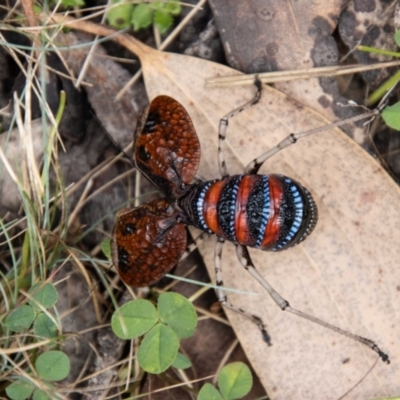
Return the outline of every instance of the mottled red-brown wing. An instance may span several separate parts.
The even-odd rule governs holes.
[[[176,198],[186,185],[190,184],[197,171],[200,159],[200,144],[191,119],[184,107],[179,102],[168,96],[163,95],[155,98],[140,118],[135,133],[134,155],[137,167],[143,173],[161,190],[170,198]]]
[[[177,223],[176,212],[168,201],[160,199],[145,204],[137,208],[128,210],[122,210],[118,212],[112,240],[112,259],[120,277],[128,286],[143,287],[156,283],[178,263],[186,248],[187,235],[184,224]]]

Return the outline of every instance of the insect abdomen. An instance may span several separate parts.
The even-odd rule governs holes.
[[[244,245],[272,251],[282,250],[301,242],[314,228],[317,221],[317,208],[309,192],[297,182],[283,175],[236,175],[219,180],[199,183],[195,185],[189,194],[184,196],[191,201],[183,201],[182,207],[190,217],[191,223],[197,227],[206,231],[214,233],[226,239]]]

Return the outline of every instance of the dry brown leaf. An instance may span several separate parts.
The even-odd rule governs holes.
[[[398,188],[378,164],[336,128],[303,140],[272,158],[261,171],[285,173],[303,183],[312,193],[319,207],[320,220],[314,233],[300,246],[281,253],[252,252],[255,264],[266,279],[297,308],[344,328],[374,340],[390,355],[392,363],[388,366],[380,361],[366,379],[352,391],[349,398],[360,399],[398,395],[400,391],[400,326],[398,312],[400,289],[398,230],[400,219],[398,208],[400,192]],[[226,286],[259,293],[260,297],[228,294],[231,302],[263,317],[274,344],[269,348],[262,341],[258,329],[240,316],[228,312],[229,317],[248,356],[272,399],[337,399],[360,381],[378,358],[373,352],[353,341],[281,311],[253,279],[240,266],[230,244],[223,254],[224,282]],[[202,147],[202,158],[199,173],[206,178],[218,178],[217,153],[217,126],[221,116],[251,98],[255,88],[216,89],[204,90],[205,80],[216,76],[238,74],[234,70],[217,64],[185,56],[154,51],[128,36],[120,35],[117,40],[140,57],[149,98],[165,93],[175,98],[185,106],[193,119]],[[304,131],[327,123],[320,116],[269,87],[265,87],[261,103],[233,119],[229,126],[227,160],[231,173],[241,173],[245,164],[292,131]],[[212,239],[200,246],[211,275],[214,271],[213,256],[214,248]],[[112,30],[83,23],[72,23],[71,27],[106,36]]]

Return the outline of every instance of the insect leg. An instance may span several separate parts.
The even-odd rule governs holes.
[[[240,262],[245,269],[259,282],[272,298],[275,302],[283,311],[287,311],[293,314],[313,322],[335,332],[343,335],[365,345],[377,353],[383,361],[389,364],[390,363],[388,355],[383,352],[373,341],[351,333],[326,322],[320,319],[293,308],[289,305],[288,301],[283,298],[257,271],[250,257],[250,255],[246,247],[238,244],[236,247],[236,252]]]
[[[223,151],[225,146],[226,132],[228,124],[229,119],[235,116],[243,111],[248,108],[258,103],[260,99],[262,90],[262,84],[256,75],[254,83],[257,89],[255,96],[249,101],[225,115],[220,121],[219,128],[219,142],[218,151],[219,165],[221,176],[225,177],[229,175],[227,169]]]
[[[264,162],[282,150],[294,144],[298,140],[303,138],[320,132],[326,130],[341,126],[347,123],[354,122],[364,119],[370,118],[374,118],[379,113],[379,109],[375,109],[371,111],[363,114],[361,114],[356,116],[317,128],[308,131],[297,133],[291,133],[275,146],[252,161],[247,165],[244,172],[246,175],[257,174],[260,168]]]
[[[193,243],[187,244],[186,247],[185,251],[182,256],[180,260],[180,262],[184,260],[186,258],[194,251],[198,248],[198,244],[196,244],[200,241],[203,241],[207,235],[207,233],[203,232],[201,234],[194,238],[191,235],[189,230],[187,228],[187,232],[188,236],[190,236],[193,241]]]
[[[242,315],[249,319],[257,325],[261,332],[264,340],[269,345],[271,345],[270,337],[267,332],[264,325],[262,319],[255,315],[251,314],[240,308],[228,302],[227,297],[224,293],[223,289],[221,288],[223,285],[222,275],[221,262],[222,251],[224,243],[224,239],[219,237],[216,245],[215,254],[215,264],[216,284],[218,287],[217,294],[219,302],[225,307]]]

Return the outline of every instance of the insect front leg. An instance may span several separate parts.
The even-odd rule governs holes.
[[[257,325],[261,332],[264,340],[269,345],[271,345],[271,340],[266,330],[263,322],[261,318],[246,311],[228,302],[227,297],[224,292],[222,288],[223,287],[222,270],[221,265],[222,253],[224,242],[223,238],[218,237],[215,252],[215,264],[216,284],[218,287],[217,294],[219,302],[225,307],[231,310],[240,314],[249,319]]]
[[[250,257],[250,255],[246,247],[238,244],[236,247],[236,252],[240,262],[245,269],[259,282],[272,298],[279,307],[284,311],[286,311],[315,323],[342,335],[343,335],[365,345],[378,354],[383,361],[389,364],[390,363],[388,355],[383,352],[372,340],[351,333],[335,326],[311,315],[295,309],[290,306],[288,301],[283,298],[257,271]]]
[[[243,111],[248,108],[258,103],[261,97],[262,88],[262,84],[256,75],[254,83],[257,89],[256,93],[252,99],[241,106],[235,109],[227,114],[220,120],[219,129],[219,142],[218,151],[219,167],[222,178],[229,176],[227,169],[225,160],[224,153],[226,134],[229,119],[235,116]]]
[[[300,139],[319,133],[323,131],[339,127],[347,123],[354,122],[365,119],[371,118],[375,118],[381,108],[377,108],[369,112],[362,114],[343,120],[317,128],[308,131],[297,133],[291,133],[275,146],[270,149],[256,158],[247,165],[244,172],[246,175],[257,174],[259,170],[263,163],[276,154],[282,150],[296,143]]]

